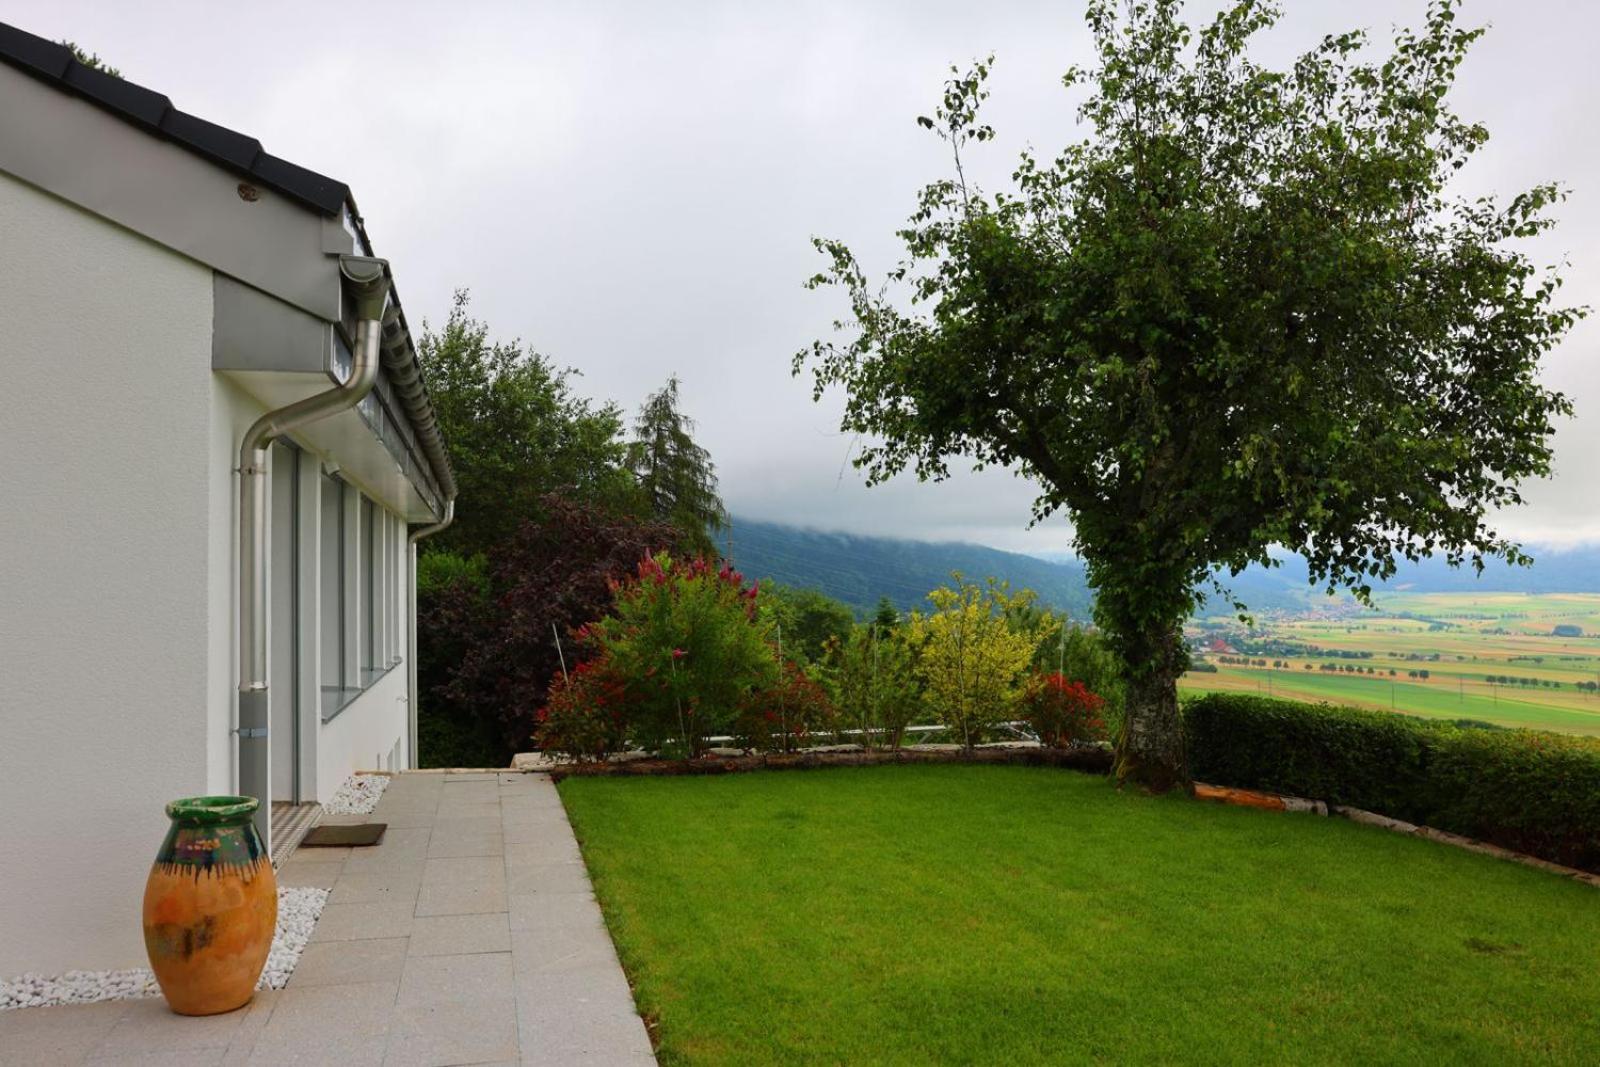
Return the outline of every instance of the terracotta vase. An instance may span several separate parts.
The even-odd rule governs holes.
[[[187,1015],[209,1015],[234,1010],[250,1001],[272,944],[277,912],[276,880],[271,862],[251,819],[260,802],[251,797],[221,796],[180,799],[165,806],[172,823],[148,878],[143,905],[144,936],[150,963],[164,995],[173,1011]]]

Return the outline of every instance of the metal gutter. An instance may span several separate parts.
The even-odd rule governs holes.
[[[399,296],[391,274],[388,279],[389,289],[389,305],[383,317],[383,365],[389,380],[399,398],[445,499],[453,501],[458,492],[447,450],[422,374],[420,364]],[[352,197],[346,200],[347,221],[354,230],[358,247],[369,254],[371,246],[359,211]]]
[[[245,433],[240,444],[239,552],[238,755],[239,793],[263,800],[254,817],[264,844],[270,855],[270,766],[266,607],[267,593],[266,534],[269,448],[274,440],[302,426],[356,406],[372,389],[378,378],[383,314],[389,288],[387,262],[367,256],[340,256],[340,271],[346,293],[352,298],[356,310],[357,336],[351,372],[342,384],[262,415]]]
[[[407,707],[410,769],[416,769],[419,764],[418,716],[419,706],[417,656],[417,542],[439,532],[451,525],[455,514],[455,491],[452,485],[441,521],[420,528],[410,533],[408,540],[409,620],[407,639],[408,683]]]

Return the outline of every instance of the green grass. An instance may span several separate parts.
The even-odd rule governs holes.
[[[941,765],[660,779],[567,779],[560,787],[642,1012],[658,1020],[663,1064],[1388,1063],[1596,1062],[1600,1057],[1600,891],[1535,870],[1335,819],[1277,814],[1118,792],[1104,779],[1050,769]]]

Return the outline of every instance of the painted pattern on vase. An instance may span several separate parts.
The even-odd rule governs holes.
[[[234,1010],[250,1001],[270,950],[276,924],[277,900],[275,873],[251,819],[260,802],[250,797],[225,796],[178,799],[165,807],[172,823],[148,878],[143,905],[144,938],[151,966],[170,1008],[183,1015],[209,1015]]]

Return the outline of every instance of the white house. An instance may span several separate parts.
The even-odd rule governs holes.
[[[166,826],[163,803],[181,795],[238,793],[298,803],[326,800],[353,770],[407,768],[415,762],[411,686],[413,541],[450,521],[456,489],[388,262],[376,258],[346,185],[264,153],[256,140],[174,109],[166,97],[76,63],[64,47],[0,24],[0,594],[0,975],[142,965],[139,909],[143,883]]]

